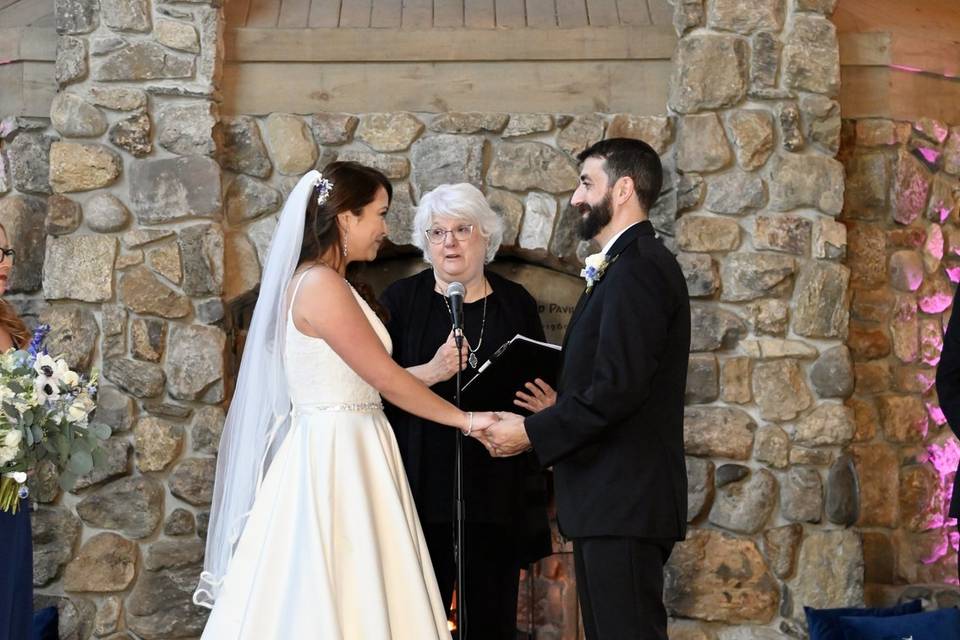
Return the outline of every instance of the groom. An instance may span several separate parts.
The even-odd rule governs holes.
[[[509,413],[479,436],[494,456],[511,456],[532,447],[542,466],[554,465],[559,525],[564,535],[573,540],[578,592],[587,640],[667,639],[667,615],[662,602],[663,568],[675,542],[685,537],[687,489],[683,442],[683,410],[690,338],[690,311],[685,280],[677,261],[657,237],[647,216],[659,193],[662,181],[661,163],[655,151],[643,141],[618,138],[599,142],[580,154],[580,183],[570,202],[580,211],[579,232],[584,239],[594,238],[603,249],[600,255],[589,257],[584,274],[588,282],[567,328],[556,404],[525,419]]]

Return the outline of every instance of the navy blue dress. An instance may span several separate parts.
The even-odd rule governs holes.
[[[14,515],[0,511],[0,640],[29,640],[32,634],[33,614],[32,549],[29,500],[22,500],[18,512]]]

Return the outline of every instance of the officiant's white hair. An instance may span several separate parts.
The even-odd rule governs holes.
[[[438,219],[445,218],[450,220],[463,221],[477,225],[477,229],[487,242],[486,263],[492,262],[503,240],[504,226],[502,218],[492,209],[481,191],[469,183],[443,184],[422,196],[413,221],[412,241],[421,251],[425,260],[431,263],[429,245],[424,232]]]

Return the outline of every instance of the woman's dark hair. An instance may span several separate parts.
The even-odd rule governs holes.
[[[330,247],[340,247],[342,241],[336,217],[340,213],[347,211],[359,216],[365,206],[374,201],[381,187],[386,191],[389,203],[392,199],[392,186],[388,178],[379,170],[351,161],[337,161],[329,164],[322,170],[322,176],[333,185],[324,204],[318,204],[317,199],[321,192],[321,185],[315,186],[306,208],[303,237],[298,264],[317,261]],[[354,281],[348,276],[351,283],[382,319],[386,312],[377,301],[369,285]],[[342,255],[338,249],[336,256]]]

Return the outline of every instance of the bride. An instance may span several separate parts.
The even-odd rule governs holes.
[[[418,416],[472,433],[497,420],[492,414],[466,414],[439,397],[390,359],[390,336],[370,305],[344,278],[349,262],[374,259],[387,233],[385,218],[392,194],[391,184],[381,172],[353,162],[334,162],[321,174],[312,170],[299,181],[286,202],[272,240],[232,402],[221,440],[204,569],[193,602],[212,609],[202,640],[317,638],[418,640],[450,638],[445,613],[394,436],[381,408],[381,395],[395,405]]]

